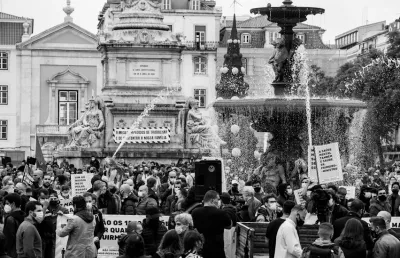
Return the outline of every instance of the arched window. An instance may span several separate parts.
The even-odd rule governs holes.
[[[207,73],[207,59],[204,57],[198,56],[193,58],[194,66],[194,74],[203,75]]]
[[[0,70],[8,70],[8,54],[5,52],[0,52]]]
[[[241,36],[241,42],[247,44],[251,43],[251,35],[248,33],[243,33]]]

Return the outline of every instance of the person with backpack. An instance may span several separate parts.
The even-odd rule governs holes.
[[[302,258],[336,258],[338,254],[338,248],[331,240],[333,233],[333,228],[332,224],[326,222],[320,224],[319,227],[318,234],[319,238],[315,240],[312,244],[304,248]]]
[[[138,203],[139,199],[134,192],[133,192],[128,184],[124,184],[120,187],[121,203],[121,215],[135,215],[135,211],[137,203]]]
[[[24,221],[25,214],[20,208],[21,202],[21,198],[18,194],[14,193],[10,193],[4,197],[4,210],[6,214],[5,216],[3,232],[5,236],[5,250],[8,255],[14,258],[18,257],[17,256],[16,249],[16,236],[19,225]]]

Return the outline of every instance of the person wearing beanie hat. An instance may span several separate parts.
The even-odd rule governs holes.
[[[153,256],[156,252],[159,246],[164,235],[167,231],[167,229],[163,222],[159,219],[161,215],[157,207],[150,207],[146,209],[146,219],[142,222],[143,228],[142,236],[145,244],[145,251],[146,255]]]
[[[89,257],[96,257],[96,248],[93,241],[94,231],[95,226],[93,222],[94,218],[93,214],[87,210],[86,206],[87,207],[85,199],[83,196],[75,196],[72,201],[74,208],[74,215],[70,221],[69,219],[67,226],[60,230],[57,230],[56,233],[59,237],[64,237],[69,236],[65,254],[64,258]]]
[[[132,235],[138,235],[141,239],[142,237],[141,236],[143,229],[142,224],[136,221],[132,221],[131,223],[130,221],[126,229],[126,234],[122,234],[119,240],[118,239],[119,250],[119,254],[120,256],[125,255],[125,250],[127,243],[129,239]]]

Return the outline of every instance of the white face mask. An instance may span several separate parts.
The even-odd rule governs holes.
[[[288,189],[287,192],[288,195],[292,195],[293,191],[292,189]]]
[[[271,203],[269,206],[270,209],[272,210],[276,210],[277,208],[277,203]]]
[[[10,213],[12,209],[10,205],[9,206],[8,204],[4,206],[4,209],[5,213]]]
[[[307,188],[308,187],[308,183],[302,183],[302,188]]]
[[[182,234],[184,231],[183,226],[181,225],[179,226],[175,226],[175,229],[178,235]]]
[[[333,199],[330,199],[328,203],[328,206],[331,207],[335,204],[334,203]]]
[[[14,187],[9,187],[7,191],[9,194],[14,193]]]
[[[90,202],[86,204],[86,208],[89,210],[93,210],[92,209],[93,206],[91,202]]]
[[[35,213],[35,217],[34,217],[37,222],[40,223],[43,221],[44,217],[44,213],[42,212],[35,212],[34,215]]]
[[[138,192],[138,196],[141,197],[145,196],[144,195],[144,193],[142,192]]]

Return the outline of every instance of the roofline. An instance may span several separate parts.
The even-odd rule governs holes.
[[[359,26],[357,27],[340,34],[336,36],[335,35],[335,40],[352,32],[357,31],[361,28],[364,27],[366,27],[374,25],[381,23],[385,23],[383,24],[386,25],[386,21],[379,21],[381,22],[377,22],[365,25]]]

